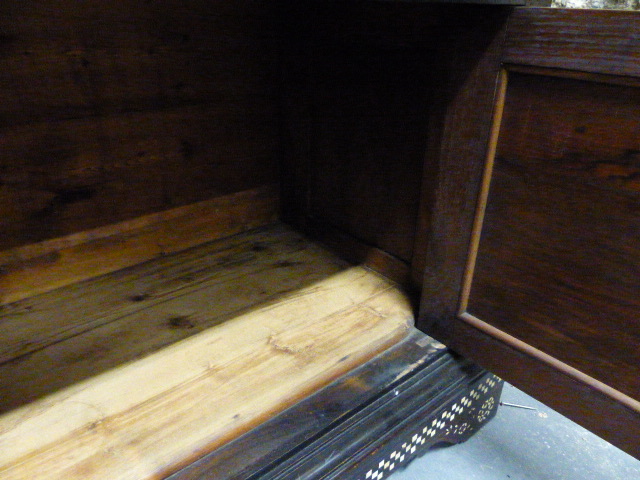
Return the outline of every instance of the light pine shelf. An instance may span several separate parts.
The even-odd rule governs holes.
[[[6,305],[2,310],[3,341],[0,353],[0,397],[4,413],[0,418],[0,478],[94,479],[159,478],[243,433],[406,337],[414,320],[409,300],[395,284],[365,268],[351,265],[282,224],[273,224]]]

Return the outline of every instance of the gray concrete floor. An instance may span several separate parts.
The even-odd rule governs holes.
[[[537,408],[535,411],[503,406],[499,407],[496,417],[467,442],[430,451],[410,464],[405,469],[387,477],[393,480],[616,480],[640,480],[640,462],[507,383],[502,394],[502,401]]]

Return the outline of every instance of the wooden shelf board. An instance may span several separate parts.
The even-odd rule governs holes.
[[[0,369],[0,395],[5,413],[0,419],[0,478],[57,478],[160,478],[245,432],[402,339],[414,320],[409,299],[391,282],[365,268],[350,265],[286,227],[277,224],[195,248],[5,306],[1,322],[5,326]]]
[[[112,272],[193,247],[206,242],[223,238],[271,223],[277,218],[278,204],[277,188],[273,184],[254,189],[231,194],[114,224],[0,252],[0,315],[3,305]]]

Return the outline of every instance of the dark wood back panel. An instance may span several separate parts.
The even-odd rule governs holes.
[[[433,87],[433,61],[443,9],[430,5],[371,2],[320,2],[289,11],[290,41],[285,61],[287,72],[284,105],[286,160],[283,195],[286,219],[303,226],[311,219],[317,228],[336,229],[371,247],[376,247],[409,264],[412,258]]]
[[[276,181],[279,136],[277,120],[278,24],[272,1],[248,0],[135,2],[127,0],[108,4],[94,0],[81,2],[3,2],[0,8],[0,250],[52,238],[255,187]]]
[[[314,57],[319,63],[315,72],[314,106],[314,136],[309,197],[310,215],[407,261],[411,259],[427,130],[429,85],[427,65],[416,51],[395,50],[387,51],[364,46],[331,45],[320,47]]]

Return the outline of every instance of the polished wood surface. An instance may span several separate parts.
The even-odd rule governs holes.
[[[4,407],[13,406],[67,382],[73,385],[0,416],[0,476],[4,479],[42,478],[79,479],[160,478],[245,432],[401,340],[409,331],[414,316],[408,299],[393,283],[363,267],[352,267],[286,227],[276,226],[228,239],[17,304],[12,319],[15,331],[41,342],[37,350],[0,365]]]
[[[85,2],[29,1],[0,4],[0,246],[1,250],[66,235],[275,182],[277,174],[278,134],[277,110],[278,25],[271,2],[247,0],[143,3],[125,0],[109,6],[94,0]]]
[[[636,13],[585,11],[577,12],[549,9],[517,9],[509,22],[501,63],[506,67],[505,82],[496,93],[493,112],[501,111],[500,90],[504,91],[504,116],[494,115],[494,135],[484,134],[484,146],[477,151],[464,153],[440,172],[435,191],[448,201],[435,206],[429,252],[419,325],[461,353],[475,360],[635,456],[640,456],[637,440],[640,430],[640,391],[638,382],[640,289],[638,268],[640,227],[638,220],[640,200],[637,179],[640,130],[637,62],[638,42]],[[432,267],[434,261],[453,251],[459,252],[448,265],[458,268],[447,273]],[[485,88],[493,88],[499,76],[496,70],[484,75]],[[441,230],[438,218],[457,226],[457,230]],[[485,191],[479,195],[483,168],[486,174]],[[469,191],[474,194],[477,209],[470,206]]]

